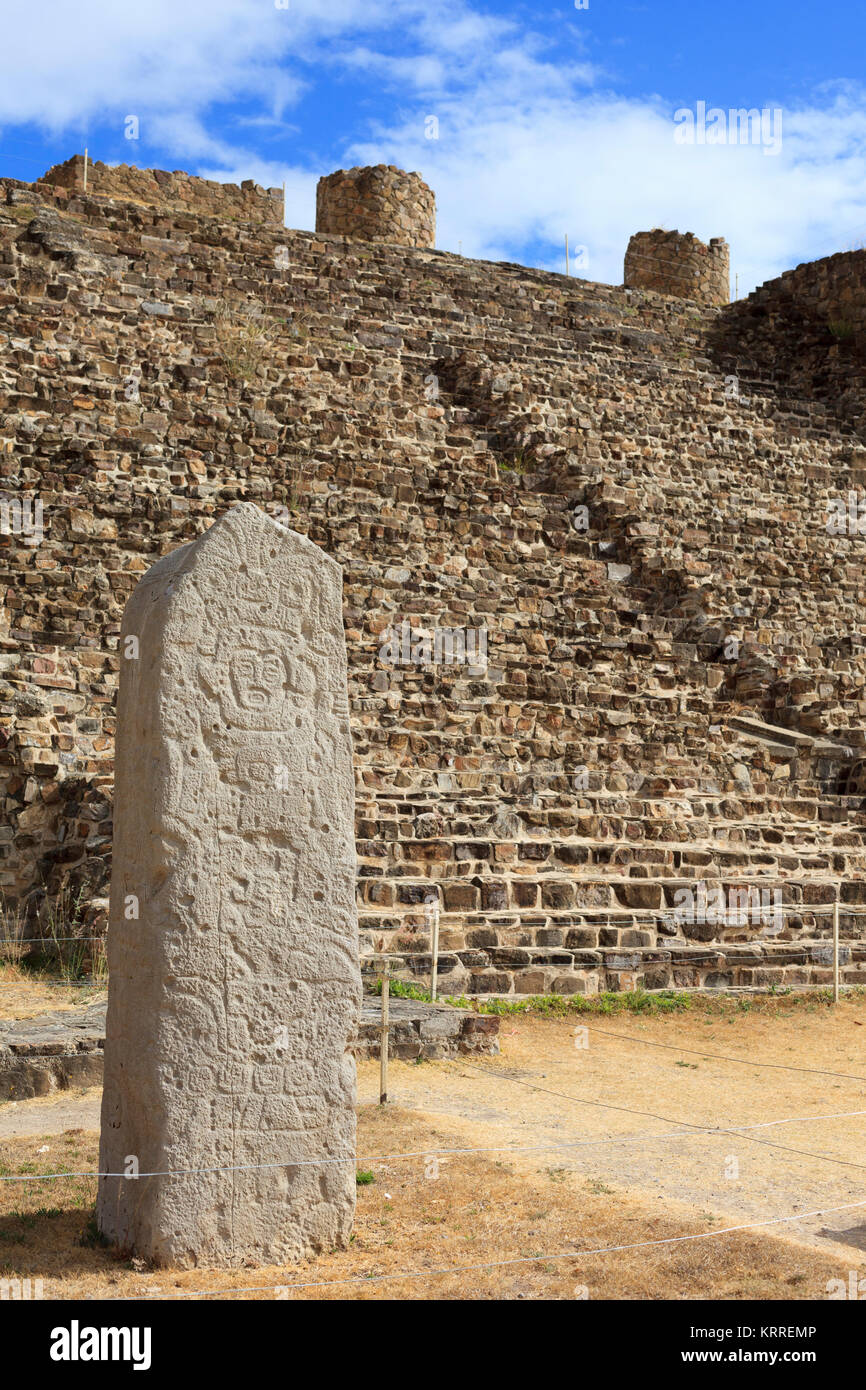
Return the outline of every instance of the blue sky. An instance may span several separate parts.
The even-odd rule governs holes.
[[[866,11],[842,0],[698,4],[691,0],[626,3],[616,0],[480,3],[466,0],[237,0],[43,0],[5,18],[8,58],[0,98],[0,173],[29,180],[87,144],[93,158],[287,186],[287,224],[313,227],[316,178],[339,167],[382,161],[421,171],[437,195],[440,248],[562,271],[564,236],[582,252],[585,278],[619,283],[629,233],[658,225],[728,239],[741,293],[798,262],[866,243],[866,84],[862,75]],[[674,114],[699,109],[723,111],[712,140],[681,143]],[[728,112],[736,107],[766,111],[764,134],[732,144]],[[128,116],[138,117],[138,140],[124,138]]]

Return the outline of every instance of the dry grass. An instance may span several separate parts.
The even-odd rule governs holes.
[[[0,895],[0,969],[6,964],[16,969],[27,952],[27,947],[23,943],[28,934],[26,919],[21,905],[11,905],[4,895]]]
[[[848,1233],[849,1259],[863,1263],[858,1246],[866,1233],[866,1209],[853,1205],[866,1198],[862,1118],[866,1008],[862,999],[815,1012],[755,1012],[741,1018],[703,1014],[609,1019],[503,1018],[501,1058],[464,1059],[428,1067],[395,1067],[391,1092],[399,1103],[444,1124],[467,1146],[538,1146],[538,1160],[567,1167],[585,1181],[595,1182],[657,1210],[685,1210],[699,1219],[711,1212],[726,1226],[787,1216],[797,1219],[778,1228],[787,1238],[828,1250]],[[376,1079],[359,1067],[361,1094],[371,1099]],[[696,1126],[703,1131],[676,1140],[670,1131]]]
[[[230,303],[221,299],[217,304],[214,316],[215,335],[219,354],[229,375],[239,380],[252,381],[273,354],[276,341],[286,330],[286,321],[269,316],[264,305],[256,301]]]
[[[508,996],[450,997],[446,1001],[463,1008],[470,1007],[483,1014],[497,1014],[504,1017],[530,1016],[550,1019],[567,1018],[632,1016],[641,1019],[655,1018],[676,1020],[677,1024],[685,1017],[723,1018],[730,1021],[749,1016],[787,1017],[794,1013],[821,1014],[831,1018],[836,1010],[831,988],[799,990],[785,988],[753,993],[693,993],[678,991],[602,993],[593,995],[560,995],[530,996],[516,999]],[[858,986],[844,988],[839,1004],[866,1005],[866,989]]]
[[[674,1014],[502,1018],[502,1056],[418,1065],[394,1062],[390,1079],[395,1105],[378,1108],[378,1063],[360,1063],[359,1168],[373,1172],[375,1181],[358,1189],[358,1214],[351,1246],[288,1269],[150,1271],[87,1241],[96,1186],[92,1178],[0,1184],[0,1277],[43,1278],[47,1297],[135,1298],[240,1289],[244,1298],[427,1299],[575,1299],[585,1288],[592,1299],[821,1299],[830,1280],[862,1272],[866,1257],[849,1242],[837,1251],[827,1233],[800,1222],[660,1247],[534,1260],[535,1256],[703,1233],[786,1214],[823,1211],[862,1199],[862,1109],[866,1000],[860,993],[831,1008],[821,998],[797,996],[731,1001],[707,1000]],[[97,1166],[97,1135],[79,1130],[0,1142],[0,1172],[90,1170]],[[664,1129],[654,1112],[686,1124],[751,1124],[796,1116],[839,1115],[737,1138],[704,1133],[676,1143],[616,1144],[618,1138]],[[0,996],[7,1013],[20,1016],[81,998],[83,991],[7,984]],[[441,1158],[438,1178],[426,1177],[424,1159],[375,1161],[368,1155],[461,1147],[517,1148],[530,1145],[539,1152],[455,1154]],[[51,1128],[42,1101],[15,1106],[16,1124],[32,1112],[34,1128]],[[721,1167],[733,1147],[743,1166],[739,1182],[726,1181]],[[863,1213],[854,1209],[835,1219],[853,1232]],[[575,1030],[587,1026],[589,1046],[575,1047]],[[520,1262],[484,1269],[473,1267],[507,1259]],[[761,1063],[813,1071],[768,1070]]]
[[[827,1280],[847,1277],[851,1255],[836,1257],[758,1232],[739,1233],[674,1246],[519,1263],[483,1270],[471,1266],[573,1250],[695,1234],[712,1226],[685,1213],[656,1213],[627,1196],[611,1197],[556,1166],[539,1175],[519,1171],[510,1163],[472,1154],[441,1158],[438,1178],[426,1178],[424,1159],[361,1163],[375,1175],[375,1182],[358,1188],[358,1212],[351,1246],[288,1269],[149,1271],[92,1243],[93,1178],[0,1184],[0,1277],[42,1278],[47,1298],[178,1296],[186,1292],[249,1289],[246,1298],[365,1299],[704,1299],[810,1299],[826,1297]],[[0,1172],[86,1170],[97,1166],[97,1135],[73,1129],[60,1136],[11,1140],[0,1145]],[[454,1141],[446,1130],[393,1107],[364,1106],[360,1115],[359,1154],[445,1148]],[[432,1271],[455,1266],[464,1272],[442,1275]],[[323,1286],[293,1290],[290,1285],[316,1282]]]
[[[55,895],[46,897],[34,919],[27,918],[21,905],[12,905],[0,895],[0,986],[11,982],[22,986],[28,981],[72,985],[87,981],[97,986],[107,985],[107,965],[104,939],[94,938],[85,918],[84,906],[89,886],[87,880],[74,884],[66,876]],[[7,1017],[25,1017],[31,1015],[6,1013]]]
[[[89,985],[71,986],[56,983],[49,978],[40,979],[14,965],[0,963],[0,1019],[29,1019],[46,1012],[64,1011],[99,1002],[106,997],[106,988]]]

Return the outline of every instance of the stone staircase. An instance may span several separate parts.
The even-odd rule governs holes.
[[[741,365],[715,342],[727,311],[512,266],[277,229],[247,228],[9,181],[0,208],[0,302],[7,336],[0,364],[1,433],[15,452],[0,455],[0,485],[20,478],[45,499],[52,525],[37,562],[13,542],[0,555],[7,591],[27,563],[0,636],[0,711],[8,739],[0,768],[8,815],[0,880],[9,893],[72,870],[101,892],[110,844],[110,763],[118,617],[136,578],[159,553],[198,533],[229,503],[247,497],[284,515],[342,563],[357,781],[358,899],[364,950],[400,955],[405,978],[429,975],[428,896],[439,901],[442,988],[458,994],[827,982],[828,904],[838,885],[849,910],[861,900],[866,802],[859,793],[866,707],[860,539],[826,532],[827,501],[866,480],[866,445],[832,401],[798,397],[755,356]],[[779,888],[790,911],[781,935],[669,922],[677,891],[699,882]],[[487,628],[488,666],[390,666],[379,657],[384,630],[405,620],[420,627]],[[236,381],[219,355],[212,306],[259,303],[277,327],[256,381]],[[842,908],[846,981],[863,977],[861,919]],[[127,402],[123,383],[133,366],[141,372],[140,403]]]

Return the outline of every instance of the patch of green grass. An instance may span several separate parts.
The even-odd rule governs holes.
[[[78,1243],[83,1247],[109,1249],[111,1241],[99,1231],[95,1213],[88,1220],[83,1230]]]
[[[692,996],[682,992],[664,991],[656,992],[635,991],[619,993],[607,992],[591,996],[575,995],[545,995],[514,999],[506,998],[493,998],[485,1000],[470,1000],[465,997],[447,997],[442,1001],[454,1007],[471,1008],[480,1013],[501,1015],[530,1014],[551,1017],[564,1017],[575,1014],[604,1015],[631,1013],[655,1015],[689,1010],[693,1004]]]
[[[415,1000],[425,1002],[432,1002],[432,997],[429,991],[420,986],[397,979],[390,979],[389,984],[389,996]],[[370,986],[370,992],[376,995],[382,995],[382,980],[378,979]]]
[[[356,1185],[360,1186],[369,1185],[375,1182],[375,1176],[373,1172],[369,1170],[358,1170],[356,1173]]]
[[[30,205],[6,205],[3,210],[5,215],[14,218],[15,220],[27,222],[31,221],[36,215],[36,209]]]
[[[605,993],[594,995],[550,995],[513,998],[476,998],[447,996],[438,1001],[456,1008],[471,1009],[478,1013],[505,1016],[526,1014],[538,1017],[561,1018],[576,1015],[609,1016],[628,1013],[646,1016],[666,1016],[684,1012],[732,1021],[740,1014],[758,1012],[770,1017],[787,1017],[796,1012],[818,1012],[834,1006],[831,988],[802,992],[778,988],[754,995],[742,996],[726,994],[692,994],[676,991]],[[843,1001],[866,1000],[866,986],[847,987],[842,994]]]
[[[551,1181],[560,1183],[564,1182],[568,1175],[569,1169],[562,1167],[549,1167],[544,1170]]]
[[[6,1221],[17,1223],[17,1230],[10,1229],[0,1232],[0,1240],[13,1244],[26,1244],[26,1233],[32,1231],[36,1226],[40,1218],[55,1218],[63,1215],[63,1210],[56,1208],[43,1206],[31,1211],[11,1211]]]

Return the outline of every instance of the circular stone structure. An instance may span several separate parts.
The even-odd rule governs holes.
[[[630,238],[624,264],[624,287],[649,290],[714,305],[728,304],[730,299],[729,247],[723,238],[712,238],[707,246],[691,233],[655,229],[648,232],[639,232]]]
[[[364,241],[384,242],[431,250],[435,242],[435,196],[417,172],[406,172],[393,166],[379,165],[341,170],[320,179],[317,187],[316,232],[341,235]]]

